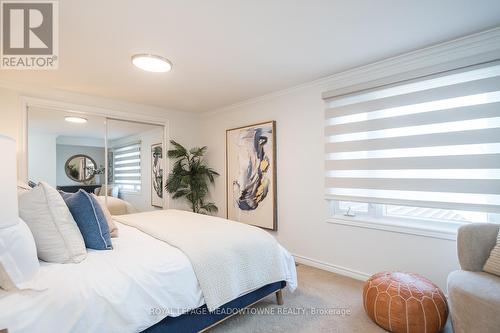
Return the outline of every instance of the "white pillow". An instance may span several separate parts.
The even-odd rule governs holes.
[[[19,212],[20,216],[26,223],[30,229],[35,240],[38,256],[42,261],[57,263],[78,263],[85,259],[87,254],[83,238],[77,225],[64,201],[58,191],[44,182],[40,182],[35,188],[19,197]]]
[[[39,268],[39,263],[34,239],[32,234],[25,222],[20,219],[18,224],[0,229],[0,287],[6,290],[28,289],[30,280],[35,276]]]
[[[118,229],[108,208],[106,205],[106,198],[104,197],[100,197],[92,193],[91,196],[95,198],[101,208],[103,212],[108,225],[110,236],[111,238],[115,238],[118,237]]]

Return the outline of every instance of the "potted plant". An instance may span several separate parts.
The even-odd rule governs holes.
[[[188,201],[193,212],[204,214],[214,213],[218,212],[217,206],[212,202],[207,202],[206,197],[209,191],[209,184],[214,184],[215,178],[219,174],[208,166],[203,158],[207,150],[207,146],[201,147],[195,147],[189,150],[173,140],[171,140],[172,149],[168,150],[167,154],[169,158],[175,160],[172,170],[169,175],[165,186],[166,190],[171,194],[173,199],[184,198]]]

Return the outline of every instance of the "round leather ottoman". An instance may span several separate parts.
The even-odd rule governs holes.
[[[446,322],[448,314],[448,308],[445,296],[437,286],[427,279],[416,274],[399,272],[382,272],[374,275],[366,282],[363,292],[363,298],[365,311],[372,320],[384,329],[398,333],[434,333],[442,330]]]

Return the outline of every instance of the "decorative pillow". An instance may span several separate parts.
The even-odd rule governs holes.
[[[111,238],[119,237],[118,236],[118,229],[114,222],[114,221],[110,212],[107,206],[106,207],[105,197],[99,197],[92,193],[91,195],[99,204],[104,214],[109,230]]]
[[[109,196],[118,198],[119,194],[119,189],[117,186],[109,185],[108,184],[107,196],[109,197],[111,197]],[[99,197],[103,197],[107,195],[106,194],[105,187],[103,186],[99,187],[94,190],[94,194]]]
[[[6,290],[29,289],[29,281],[37,274],[39,267],[39,262],[37,256],[37,251],[32,233],[24,221],[19,218],[19,223],[5,228],[0,228],[0,287]]]
[[[77,193],[70,193],[60,192],[76,222],[81,232],[87,248],[98,250],[103,250],[112,249],[112,246],[109,229],[105,216],[97,200],[84,190],[80,189]]]
[[[497,242],[495,246],[492,250],[489,257],[486,262],[483,268],[484,271],[495,275],[500,276],[500,231],[497,237]]]
[[[39,258],[44,261],[58,263],[78,263],[85,259],[87,254],[82,236],[68,208],[56,189],[52,188],[46,182],[40,182],[35,188],[19,197],[19,212],[20,216],[26,223],[31,231],[34,238]]]
[[[108,196],[105,204],[112,216],[117,215],[123,215],[136,213],[139,211],[131,204],[130,203],[118,198]],[[98,197],[102,204],[103,201],[104,203],[105,197],[100,196]]]

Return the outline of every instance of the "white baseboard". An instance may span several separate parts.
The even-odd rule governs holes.
[[[354,270],[341,266],[335,265],[321,261],[302,256],[301,255],[293,254],[296,262],[302,264],[324,270],[330,272],[349,277],[358,280],[362,281],[366,281],[371,275],[371,274],[361,272]],[[445,287],[443,292],[448,300],[448,293]]]
[[[361,272],[344,267],[328,263],[314,259],[295,254],[293,256],[297,262],[306,265],[345,276],[361,281],[365,281],[372,275],[367,273]]]

